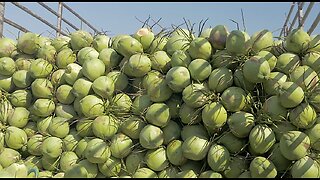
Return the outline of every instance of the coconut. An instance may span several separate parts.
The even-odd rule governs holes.
[[[69,48],[69,43],[71,39],[70,37],[64,36],[59,36],[55,38],[51,41],[51,45],[55,48],[57,52],[59,52],[64,49],[67,48]]]
[[[320,72],[320,51],[318,52],[311,52],[306,54],[302,59],[302,63],[300,64],[305,65],[306,65],[313,69],[313,70],[319,74]],[[319,43],[320,45],[320,42]]]
[[[203,125],[199,124],[194,124],[196,125],[191,125],[183,126],[182,130],[181,131],[181,138],[184,142],[187,138],[196,136],[201,138],[204,139],[209,139],[209,137],[208,133]]]
[[[249,144],[252,150],[255,154],[257,154],[261,155],[267,152],[273,145],[276,142],[275,135],[271,128],[266,125],[257,125],[250,131],[249,138]]]
[[[210,93],[209,90],[204,84],[195,83],[187,86],[182,92],[182,98],[185,103],[189,106],[194,108],[198,108],[202,106],[207,103],[209,94]]]
[[[198,161],[204,159],[208,152],[211,144],[206,138],[195,136],[191,136],[184,140],[182,147],[183,156],[191,160]]]
[[[20,149],[27,144],[27,136],[25,132],[21,129],[13,126],[9,126],[6,130],[5,137],[5,142],[7,146],[8,147],[16,150]]]
[[[155,149],[161,146],[164,140],[163,133],[163,132],[159,127],[149,124],[148,123],[141,131],[139,137],[139,141],[142,147],[146,148],[147,149]]]
[[[279,91],[278,91],[280,86],[282,83],[287,81],[287,75],[283,74],[285,73],[277,72],[271,72],[268,79],[264,81],[263,82],[263,87],[265,92],[269,95],[277,95]]]
[[[92,131],[95,136],[100,138],[103,139],[111,139],[116,133],[118,129],[118,125],[119,126],[115,118],[111,116],[105,115],[107,116],[99,116],[93,120],[92,125]]]
[[[230,129],[233,135],[239,138],[241,138],[248,137],[252,129],[255,125],[255,118],[253,114],[241,111],[239,111],[232,114],[228,118],[227,122]]]
[[[21,154],[17,151],[11,148],[3,148],[1,152],[0,153],[0,165],[4,168],[8,167],[12,164],[21,160]]]
[[[300,65],[300,59],[298,55],[291,53],[283,53],[278,57],[277,62],[275,67],[275,71],[276,70],[285,74],[288,75],[296,68]]]
[[[285,133],[284,133],[281,138],[280,141],[280,150],[282,155],[289,160],[298,160],[303,157],[307,155],[307,151],[309,150],[310,146],[310,140],[308,136],[304,133],[299,131],[289,131]]]
[[[183,155],[183,151],[182,147],[183,141],[179,140],[173,140],[167,145],[166,154],[170,163],[177,166],[182,165],[187,162],[187,158]]]
[[[12,105],[16,107],[24,107],[26,108],[30,106],[33,98],[32,95],[31,91],[27,90],[16,90],[10,94],[8,98]]]
[[[234,156],[236,157],[231,157],[230,159],[227,167],[223,173],[223,175],[227,178],[236,178],[240,176],[243,172],[249,168],[249,166],[248,162],[245,158],[244,156]]]
[[[0,39],[0,57],[10,57],[16,49],[17,43],[17,42],[9,38],[6,38],[4,37]]]
[[[124,134],[120,133],[119,133],[117,134],[116,134],[112,137],[111,142],[110,148],[112,156],[120,159],[124,158],[130,154],[132,150],[133,145],[133,141],[129,137]]]
[[[132,139],[139,139],[139,137],[141,130],[148,124],[142,120],[142,119],[137,116],[130,116],[124,120],[120,126],[120,128],[121,132],[128,136]]]
[[[164,50],[164,48],[168,40],[168,37],[162,35],[158,35],[158,36],[154,38],[154,39],[151,43],[151,44],[148,49],[147,52],[151,54],[158,51]]]
[[[208,153],[207,160],[208,164],[212,170],[216,172],[220,172],[224,171],[228,167],[230,159],[230,154],[228,150],[223,146],[217,144],[213,144],[210,148]]]
[[[267,116],[267,117],[271,119],[271,121],[275,122],[276,121],[286,120],[288,112],[286,108],[285,108],[280,104],[280,100],[278,96],[270,96],[263,104],[263,108],[262,106],[263,114],[264,112]]]
[[[320,118],[319,117],[316,119],[316,123],[310,128],[304,131],[305,134],[309,137],[311,145],[311,148],[316,150],[318,151],[320,150],[320,146],[319,142],[320,138],[319,133],[318,133],[320,128],[320,124],[318,123]]]
[[[214,27],[213,27],[211,31],[210,32],[208,39],[214,49],[222,50],[225,49],[226,45],[227,38],[230,33],[229,32],[226,26],[222,25],[218,25]]]
[[[104,111],[104,102],[98,97],[94,95],[88,95],[81,99],[79,103],[80,103],[80,107],[81,111],[85,116],[90,118],[91,117],[102,115]]]
[[[36,54],[37,59],[38,58],[41,58],[46,60],[52,63],[54,63],[56,61],[55,58],[56,54],[56,50],[54,46],[50,45],[43,45],[45,46],[41,46],[38,50]]]
[[[34,80],[31,85],[31,89],[33,96],[33,97],[40,98],[49,99],[53,97],[53,92],[52,94],[53,89],[53,85],[52,84],[48,79],[42,78],[38,78]]]
[[[93,138],[95,139],[91,139],[88,143],[85,150],[84,151],[84,155],[90,163],[103,163],[107,161],[111,156],[111,153],[110,148],[103,140],[98,138]]]
[[[93,81],[99,77],[105,74],[105,67],[104,63],[100,60],[96,58],[94,59],[90,59],[90,61],[85,61],[82,66],[82,71],[83,75],[92,81]]]
[[[243,89],[246,91],[252,91],[255,87],[255,83],[250,82],[246,79],[245,78],[243,74],[243,70],[239,68],[237,68],[234,72],[233,77],[234,85]],[[270,79],[271,74],[271,72],[269,77]]]
[[[71,63],[66,66],[65,71],[63,75],[63,79],[70,85],[73,85],[77,79],[81,78],[82,76],[83,78],[82,70],[81,72],[82,68],[80,65],[79,65],[75,63]]]
[[[51,81],[52,85],[56,87],[63,84],[66,84],[65,78],[64,73],[65,75],[65,69],[59,69],[55,71],[51,74]]]
[[[110,111],[115,114],[120,116],[123,115],[124,115],[129,112],[131,108],[132,102],[131,98],[126,94],[124,93],[120,93],[112,97],[109,108],[110,108]]]
[[[9,76],[13,75],[13,74],[16,70],[16,65],[13,59],[9,57],[3,57],[1,58],[0,59],[0,74],[4,76]]]
[[[208,60],[210,58],[213,51],[212,47],[210,43],[207,39],[200,37],[199,37],[192,40],[189,46],[188,51],[192,59],[203,59]]]
[[[240,138],[239,138],[231,133],[232,132],[227,132],[218,139],[217,143],[222,145],[227,148],[227,149],[230,153],[235,154],[241,152],[245,147],[247,143],[246,139]]]
[[[248,100],[248,96],[244,90],[242,88],[231,86],[224,91],[221,96],[221,102],[227,111],[229,111],[234,112],[243,110],[249,102]]]
[[[87,32],[82,30],[78,30],[70,34],[70,42],[71,46],[74,51],[78,51],[85,47],[89,47],[92,43],[93,42],[93,38],[91,34]]]
[[[15,86],[13,82],[13,80],[11,76],[5,76],[0,74],[0,89],[1,89],[7,92],[12,92],[14,90]]]
[[[153,57],[150,57],[150,60],[146,55],[140,54],[135,54],[131,56],[130,56],[129,60],[125,63],[124,68],[124,73],[129,76],[134,77],[142,77],[148,73],[151,69],[152,65],[152,61],[151,58]]]
[[[27,124],[29,120],[29,115],[30,113],[26,108],[22,107],[15,107],[13,111],[8,117],[7,121],[10,126],[14,126],[20,128],[24,128]]]
[[[109,47],[110,37],[107,37],[109,36],[102,34],[98,34],[100,35],[96,35],[93,40],[92,44],[95,49],[96,50],[100,53],[102,50]]]
[[[221,128],[227,121],[227,112],[226,110],[221,103],[214,102],[204,106],[204,108],[202,111],[202,120],[205,125],[211,129],[213,129],[213,130]]]
[[[253,34],[250,39],[252,44],[252,48],[251,50],[256,53],[257,53],[263,50],[270,51],[273,45],[273,33],[266,29],[263,30],[259,31]]]
[[[181,106],[183,102],[181,95],[175,94],[173,94],[171,98],[165,102],[166,104],[169,108],[170,114],[172,119],[178,118],[179,116],[179,111]]]
[[[148,50],[155,37],[154,38],[154,34],[151,29],[147,28],[140,28],[134,35],[133,33],[133,37],[139,41],[142,45],[144,51]]]
[[[222,92],[233,84],[233,75],[231,70],[227,68],[223,67],[221,67],[213,70],[210,75],[208,81],[208,85],[209,89],[215,92]]]
[[[53,65],[49,63],[49,61],[39,58],[37,59],[32,61],[30,65],[29,72],[30,72],[32,77],[35,78],[44,78],[48,77],[50,73],[51,73],[53,69]]]
[[[161,171],[168,167],[169,163],[169,162],[166,155],[166,150],[162,147],[158,147],[160,148],[148,150],[146,154],[145,155],[144,160],[149,168],[155,171]]]
[[[98,166],[95,164],[90,162],[86,159],[82,160],[78,163],[78,164],[86,169],[89,178],[94,178],[98,176],[98,171],[99,173]]]
[[[135,178],[158,178],[157,174],[155,172],[148,168],[140,168],[138,169],[133,173],[132,177]]]
[[[167,125],[163,128],[162,128],[164,136],[164,140],[163,144],[167,145],[167,144],[176,139],[179,139],[180,138],[181,128],[175,121],[170,120]]]
[[[45,157],[52,158],[56,158],[60,156],[62,154],[63,150],[63,142],[60,138],[56,137],[48,137],[44,139],[41,145],[41,152],[44,158]]]
[[[277,62],[277,57],[272,54],[271,52],[262,50],[263,51],[261,51],[256,55],[264,58],[265,58],[266,61],[267,59],[268,64],[269,64],[271,72],[275,67]]]
[[[174,52],[171,57],[171,61],[170,62],[172,67],[179,66],[188,67],[188,66],[191,62],[192,61],[191,57],[187,51],[179,50],[178,50]]]
[[[291,174],[293,178],[318,178],[320,177],[319,173],[319,163],[311,158],[307,156],[304,157],[296,161],[292,166],[291,170]]]
[[[129,37],[125,37],[120,39],[118,42],[116,47],[115,48],[116,51],[123,56],[128,58],[133,55],[139,53],[143,53],[143,45],[136,39],[130,36]]]
[[[251,161],[250,166],[249,168],[251,173],[251,177],[260,178],[274,178],[277,176],[277,172],[276,168],[272,162],[264,157],[258,156]]]
[[[117,67],[123,58],[123,56],[117,53],[114,49],[110,48],[105,48],[100,51],[98,58],[99,59],[105,64],[106,68],[106,72],[110,72],[113,69]]]
[[[109,77],[105,76],[101,76],[99,77],[93,81],[92,88],[94,92],[98,95],[103,98],[110,98],[113,94],[115,90],[115,86],[114,81]]]
[[[72,50],[68,48],[62,50],[57,54],[56,59],[56,65],[60,68],[66,68],[67,66],[68,65],[75,62],[77,59],[76,54],[74,54]]]
[[[302,103],[290,111],[289,115],[289,119],[292,124],[299,128],[305,129],[309,129],[316,121],[317,114],[313,107],[306,103]]]
[[[268,153],[269,154],[268,158],[275,166],[278,172],[284,172],[288,169],[291,164],[291,161],[285,158],[281,153],[279,143],[275,143]]]
[[[288,81],[281,84],[280,83],[279,90],[279,94],[278,94],[280,102],[281,105],[286,108],[293,108],[299,105],[304,99],[304,92],[302,88],[295,83],[293,82]]]
[[[298,85],[305,91],[311,90],[315,88],[318,85],[319,81],[319,76],[311,67],[304,65],[298,67],[290,73],[290,80]]]
[[[169,56],[166,51],[157,51],[150,55],[151,67],[152,69],[157,70],[164,73],[165,72],[167,72],[170,68],[171,67],[170,62],[171,60]]]
[[[142,168],[146,167],[146,164],[142,161],[144,161],[145,153],[140,151],[134,152],[136,151],[133,151],[126,157],[125,162],[125,166],[128,173],[133,174],[140,168]]]
[[[279,141],[280,141],[281,138],[283,134],[284,134],[289,131],[292,131],[297,130],[297,127],[295,126],[290,122],[286,120],[287,121],[275,121],[271,126],[272,129],[275,134],[276,140]]]
[[[260,83],[269,78],[270,74],[270,67],[268,62],[264,57],[258,56],[254,56],[249,59],[250,60],[245,61],[244,65],[243,66],[243,74],[246,79],[250,82],[255,83]]]
[[[115,70],[110,72],[106,75],[106,76],[111,78],[114,82],[116,92],[117,91],[121,91],[125,89],[128,85],[129,81],[128,83],[128,77],[123,73],[117,70]]]
[[[121,170],[121,160],[116,158],[112,156],[105,161],[106,162],[100,163],[98,165],[99,171],[104,175],[107,177],[118,176]]]
[[[190,70],[190,75],[192,78],[193,79],[197,81],[203,81],[209,77],[211,73],[212,69],[212,67],[209,62],[203,59],[196,59],[192,60],[188,67],[189,72]]]
[[[148,109],[146,113],[146,120],[151,124],[156,125],[154,126],[164,127],[168,124],[171,117],[170,113],[169,108],[166,104],[162,103],[153,103]]]
[[[238,30],[234,30],[230,32],[231,33],[227,36],[226,43],[226,50],[232,55],[237,55],[235,56],[243,55],[247,54],[251,45],[250,37],[246,32]]]
[[[39,47],[39,36],[37,34],[30,32],[26,32],[28,33],[25,33],[21,36],[18,38],[17,43],[17,49],[26,54],[28,54],[32,55],[36,53]]]
[[[174,52],[178,50],[186,51],[189,47],[189,42],[187,37],[180,35],[172,35],[167,41],[164,47],[165,51],[170,55],[173,55]]]
[[[93,132],[92,128],[93,120],[89,119],[84,119],[82,120],[77,122],[76,127],[77,133],[78,131],[79,136],[83,137],[92,136],[94,135]]]
[[[69,151],[67,151],[62,153],[60,158],[59,163],[61,171],[65,172],[74,165],[76,164],[79,158],[78,157],[75,152]]]
[[[171,166],[168,167],[165,169],[159,172],[158,175],[159,178],[174,178],[179,171],[177,167],[173,166],[169,167]]]
[[[309,42],[311,41],[311,39],[308,33],[304,31],[302,27],[293,30],[288,34],[285,40],[285,48],[290,52],[298,54],[305,52],[307,50]]]
[[[175,92],[182,92],[184,88],[188,86],[191,82],[190,78],[190,74],[187,68],[182,66],[176,66],[178,67],[173,67],[167,72],[166,77],[165,79],[169,87]]]
[[[51,135],[56,137],[63,138],[67,136],[70,130],[68,119],[61,117],[57,116],[59,117],[54,117],[51,121],[51,122],[48,127],[48,130]]]

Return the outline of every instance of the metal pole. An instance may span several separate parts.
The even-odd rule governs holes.
[[[100,32],[95,28],[88,22],[84,19],[77,13],[64,3],[62,3],[63,6],[76,16],[86,24],[93,30],[95,31],[93,32]]]
[[[298,10],[289,28],[289,33],[291,31],[299,15],[299,11]],[[303,2],[300,4],[301,8],[303,7],[305,2]],[[299,8],[299,5],[298,6]]]
[[[288,22],[293,10],[295,3],[296,2],[292,2],[290,9],[284,24],[283,27],[283,28],[280,33],[279,37],[281,37],[282,33],[285,33],[287,25]]]
[[[21,31],[26,33],[27,32],[31,32],[29,30],[12,21],[6,18],[4,18],[4,22],[12,26],[13,27],[15,27],[17,29],[21,30]]]
[[[43,7],[49,11],[57,17],[59,17],[58,13],[52,9],[44,3],[42,2],[38,2],[38,4],[39,4]],[[79,30],[79,28],[78,28],[74,25],[62,17],[61,16],[62,21],[69,25],[71,27],[75,30]]]
[[[56,27],[41,17],[34,13],[30,10],[24,6],[19,4],[20,3],[14,2],[10,2],[21,9],[31,15],[39,20],[53,29],[57,31],[58,31],[57,27]],[[62,32],[61,33],[61,34],[66,36],[68,34],[66,34]]]
[[[62,14],[62,4],[63,3],[59,2],[58,7],[58,12],[57,25],[58,31],[57,32],[57,36],[56,34],[57,37],[60,36],[61,32],[61,28]]]
[[[0,2],[0,37],[3,37],[3,32],[4,18],[5,6],[5,2]]]
[[[315,2],[310,2],[308,7],[306,11],[304,16],[303,17],[301,21],[302,26],[304,26],[304,23],[310,12]]]
[[[303,12],[302,9],[301,2],[299,2],[298,5],[299,18],[298,19],[299,27],[298,25],[299,29],[302,25]]]
[[[319,12],[316,19],[315,19],[313,23],[308,31],[308,34],[311,35],[311,34],[318,24],[320,20],[320,12]]]

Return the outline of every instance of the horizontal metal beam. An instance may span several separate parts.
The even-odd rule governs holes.
[[[60,31],[56,28],[58,27],[56,27],[41,17],[34,13],[30,10],[24,6],[19,4],[20,3],[14,2],[10,2],[13,4],[29,14],[42,22],[53,29],[57,31]],[[68,35],[62,32],[61,33],[61,34],[66,36]]]
[[[88,22],[84,19],[77,13],[64,3],[62,3],[63,6],[77,17],[86,24],[93,30],[96,32],[94,33],[98,33],[99,31],[95,28]]]
[[[38,2],[38,3],[53,14],[58,17],[59,17],[59,14],[51,8],[44,3],[42,2]],[[79,28],[78,28],[70,22],[65,19],[62,17],[62,21],[63,21],[71,27],[76,30],[79,30]]]

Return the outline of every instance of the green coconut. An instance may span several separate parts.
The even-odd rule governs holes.
[[[166,72],[170,69],[171,65],[170,62],[171,60],[169,56],[166,51],[157,51],[150,55],[151,65],[152,69],[157,70],[161,72]]]
[[[263,50],[261,51],[256,55],[262,57],[266,59],[270,67],[271,72],[275,67],[277,62],[277,57],[272,54],[272,53],[268,51]]]
[[[306,65],[313,69],[313,70],[319,74],[320,72],[320,51],[318,52],[311,52],[306,54],[302,59],[302,63],[300,64],[305,65]],[[320,45],[320,42],[319,43]]]
[[[183,156],[190,160],[197,161],[201,160],[205,158],[209,150],[211,143],[205,138],[197,136],[191,136],[184,140],[184,141],[182,145]]]
[[[129,172],[127,173],[134,174],[139,168],[143,168],[147,166],[146,165],[144,162],[145,152],[137,151],[133,151],[126,157],[125,162],[126,171]]]
[[[169,55],[173,55],[174,52],[178,50],[186,51],[189,47],[189,43],[188,38],[182,35],[172,35],[167,41],[164,47],[164,49]]]
[[[93,120],[92,125],[92,131],[95,136],[100,138],[103,139],[110,139],[115,135],[118,130],[119,126],[115,118],[111,116],[106,115],[104,116],[99,116]]]
[[[152,65],[152,61],[150,56],[150,60],[146,55],[140,54],[135,54],[131,56],[130,57],[125,63],[124,68],[124,73],[129,76],[132,77],[142,77],[148,73],[151,69]]]
[[[153,103],[148,109],[146,113],[146,120],[151,124],[156,125],[154,126],[164,127],[168,124],[171,117],[170,113],[169,108],[165,103]]]
[[[41,145],[41,152],[44,157],[52,158],[56,158],[60,156],[62,154],[63,150],[63,142],[60,138],[56,137],[48,137],[44,139]]]
[[[30,90],[16,90],[10,94],[8,98],[12,105],[16,107],[24,107],[26,108],[30,106],[31,104],[32,98],[33,100],[32,94]]]
[[[280,100],[278,96],[270,96],[263,104],[263,108],[262,106],[263,113],[265,113],[270,120],[274,122],[276,121],[280,121],[288,119],[287,118],[288,110],[285,108],[280,104]]]
[[[165,102],[168,107],[169,107],[170,114],[172,119],[178,118],[179,116],[179,112],[180,108],[182,105],[183,101],[181,95],[175,94],[173,94],[169,100]]]
[[[227,112],[226,110],[221,103],[216,102],[212,102],[212,103],[205,105],[203,110],[202,111],[202,115],[201,113],[203,123],[208,127],[213,130],[221,128],[227,121]]]
[[[291,81],[294,82],[301,87],[304,91],[308,91],[313,89],[318,85],[319,81],[319,77],[317,73],[310,67],[306,65],[301,65],[303,66],[298,66],[296,69],[291,72],[289,76]]]
[[[226,45],[227,38],[230,33],[229,32],[226,26],[222,25],[218,25],[214,27],[213,27],[211,31],[210,32],[208,39],[214,49],[222,50],[225,49]]]
[[[92,81],[93,81],[99,77],[105,74],[105,67],[104,63],[100,60],[96,58],[94,59],[89,60],[91,61],[85,61],[82,66],[82,71],[83,75]]]
[[[69,85],[73,85],[77,79],[78,79],[82,77],[83,77],[82,71],[82,67],[79,65],[75,63],[71,63],[66,66],[65,71],[63,77],[63,78]]]
[[[182,98],[185,103],[189,106],[194,108],[198,108],[202,106],[207,103],[210,93],[209,89],[203,84],[195,83],[187,86],[182,92]]]
[[[320,176],[320,174],[319,163],[315,160],[308,156],[306,156],[296,161],[292,166],[291,170],[291,174],[293,178],[319,178]]]
[[[252,129],[255,125],[255,118],[253,114],[241,111],[239,111],[234,113],[229,116],[227,122],[232,134],[237,137],[239,138],[243,138],[248,137]]]
[[[303,157],[307,155],[307,151],[309,150],[310,146],[310,139],[305,133],[298,131],[289,131],[285,133],[284,133],[281,138],[280,141],[280,150],[282,155],[289,160],[298,160]]]
[[[268,62],[264,57],[258,56],[254,56],[249,59],[250,60],[245,61],[244,65],[243,66],[243,74],[246,79],[250,82],[255,83],[260,83],[269,78],[270,74],[270,67]]]
[[[56,61],[55,58],[56,54],[56,50],[54,46],[50,45],[45,45],[41,47],[40,47],[37,52],[36,55],[37,58],[41,58],[46,60],[52,63],[54,63]]]
[[[265,92],[269,95],[277,95],[279,91],[279,87],[282,83],[287,81],[287,75],[281,72],[271,72],[268,79],[264,81],[263,82],[263,87]]]
[[[40,58],[37,59],[32,61],[30,65],[29,71],[32,77],[35,78],[44,78],[48,77],[50,73],[51,73],[53,69],[53,65],[48,61]]]
[[[44,78],[38,78],[34,80],[31,85],[31,92],[32,90],[33,97],[38,98],[42,98],[49,99],[53,97],[53,92],[54,88],[52,84],[48,79]]]
[[[180,108],[179,111],[179,116],[182,123],[190,125],[200,123],[202,119],[201,118],[201,109],[191,107],[184,103],[183,103]]]
[[[313,107],[306,103],[302,103],[300,104],[289,112],[289,119],[292,124],[299,128],[305,129],[309,129],[316,121],[317,114]]]
[[[20,128],[24,128],[27,124],[29,120],[29,117],[30,113],[26,108],[22,107],[16,107],[15,109],[14,107],[13,113],[12,111],[8,117],[7,121],[10,126],[14,126]]]
[[[167,146],[166,150],[166,154],[170,163],[177,166],[182,165],[187,162],[187,158],[183,155],[183,151],[182,147],[183,141],[177,139],[170,142]]]
[[[69,133],[70,129],[68,119],[61,117],[57,116],[59,117],[54,117],[51,121],[51,122],[48,127],[48,130],[51,135],[57,137],[62,138],[66,137]]]
[[[279,143],[275,143],[268,153],[269,154],[268,158],[275,166],[278,172],[284,172],[288,169],[291,164],[291,161],[285,158],[281,153]]]
[[[234,30],[230,32],[231,33],[227,36],[226,43],[226,50],[232,55],[237,55],[235,56],[243,55],[247,54],[251,45],[250,37],[246,32],[238,30]]]
[[[132,139],[139,139],[139,137],[141,130],[148,124],[142,120],[142,119],[137,116],[131,116],[127,118],[121,123],[120,128],[121,132],[128,136]]]
[[[68,170],[67,169],[71,168],[72,166],[76,164],[79,158],[78,157],[75,152],[70,151],[66,151],[62,153],[59,161],[60,169],[60,170],[64,172]]]
[[[251,50],[256,53],[257,53],[263,50],[270,51],[273,45],[273,33],[266,29],[263,30],[259,31],[253,34],[250,39],[252,44],[252,48]]]
[[[77,59],[77,57],[71,49],[67,48],[62,50],[57,54],[55,62],[58,67],[61,68],[66,68],[68,64],[74,63]]]
[[[277,171],[275,165],[269,160],[264,157],[258,156],[251,161],[249,169],[250,169],[251,177],[256,178],[275,178],[277,175]]]
[[[164,49],[164,48],[168,40],[168,37],[161,35],[159,35],[155,37],[148,49],[147,52],[148,53],[152,54],[153,53],[157,51],[165,50]]]
[[[100,51],[98,58],[99,59],[105,64],[106,68],[106,72],[110,72],[113,69],[117,67],[123,58],[123,56],[117,53],[114,49],[110,48],[105,48]]]
[[[110,37],[106,36],[108,35],[101,34],[99,34],[95,36],[92,43],[93,46],[99,53],[104,49],[109,47]]]
[[[192,59],[203,59],[208,60],[210,58],[213,51],[212,47],[210,43],[207,39],[200,37],[193,39],[190,43],[188,50],[189,53]]]
[[[237,87],[231,86],[224,91],[221,96],[221,102],[227,111],[235,112],[238,111],[244,110],[244,109],[249,102],[247,93],[241,88]]]
[[[90,118],[91,117],[102,115],[104,111],[104,102],[98,97],[94,95],[88,95],[81,99],[79,103],[80,103],[80,107],[81,111],[85,116]]]
[[[24,146],[26,146],[27,142],[27,136],[25,132],[21,129],[14,126],[10,126],[6,128],[6,132],[4,137],[7,147],[17,150],[20,149]]]
[[[17,42],[9,38],[6,38],[4,37],[0,39],[0,57],[10,57],[17,48],[16,49],[17,43]]]
[[[233,84],[233,75],[231,70],[227,68],[223,67],[221,67],[213,70],[210,75],[208,81],[208,85],[209,89],[215,92],[221,93],[222,92]]]
[[[237,64],[235,60],[234,62],[234,57],[228,53],[229,52],[225,49],[223,50],[218,50],[216,53],[212,54],[211,61],[210,61],[213,68],[225,67],[231,69],[235,69],[236,66],[237,68]]]
[[[230,153],[235,154],[240,152],[245,148],[247,143],[246,139],[242,138],[239,138],[231,133],[232,132],[227,132],[218,139],[217,143],[222,145],[227,148]]]
[[[5,91],[8,92],[12,92],[14,90],[15,86],[13,81],[12,76],[5,76],[0,74],[0,89]]]
[[[82,30],[78,30],[70,34],[70,42],[71,46],[74,51],[78,51],[85,47],[89,47],[92,43],[93,42],[93,38],[91,34],[88,32]]]
[[[221,172],[225,170],[228,166],[230,162],[230,154],[228,150],[223,146],[217,144],[213,144],[210,148],[208,153],[207,160],[208,164],[213,171],[217,172]]]
[[[304,52],[307,50],[309,43],[311,40],[311,39],[308,33],[304,31],[302,27],[301,28],[293,29],[287,36],[285,40],[285,48],[290,52],[299,54]]]
[[[188,51],[178,50],[174,52],[171,57],[171,61],[170,62],[172,67],[178,66],[189,67],[187,66],[191,63],[192,59],[188,52],[186,52]]]
[[[64,73],[65,75],[65,69],[59,69],[55,71],[51,74],[51,81],[52,85],[56,87],[62,84],[66,84],[65,78]]]
[[[169,99],[173,93],[173,92],[169,86],[167,84],[164,76],[162,74],[161,77],[158,78],[151,82],[153,83],[149,85],[145,85],[148,87],[146,87],[147,91],[147,95],[149,96],[151,101],[156,102],[163,102]]]
[[[112,78],[114,82],[116,92],[117,91],[121,91],[125,89],[128,85],[129,81],[127,76],[124,73],[117,70],[115,70],[110,72],[105,76]]]
[[[193,60],[192,60],[188,67],[188,69],[192,78],[193,79],[197,81],[203,81],[207,79],[210,75],[212,70],[212,66],[211,65],[207,60],[203,59],[195,59]]]
[[[148,168],[140,168],[138,169],[133,173],[132,177],[135,178],[158,178],[157,174],[152,170]]]
[[[236,178],[242,174],[243,172],[249,168],[249,165],[248,160],[246,160],[244,156],[235,156],[230,158],[229,163],[225,170],[224,169],[223,175],[227,178]]]
[[[133,33],[133,37],[139,41],[142,45],[144,51],[148,50],[151,44],[154,40],[155,37],[154,34],[151,29],[147,28],[140,28],[134,35]]]
[[[122,133],[118,133],[114,135],[111,140],[110,148],[112,156],[117,158],[122,159],[126,157],[131,153],[133,146],[133,142],[130,137],[129,137]]]
[[[279,141],[280,141],[281,138],[283,134],[289,131],[292,131],[297,130],[297,127],[295,126],[290,122],[286,120],[284,121],[278,121],[272,122],[274,123],[270,126],[275,134],[276,140]]]
[[[177,67],[173,67],[167,72],[166,77],[165,79],[169,87],[175,92],[182,92],[184,88],[188,86],[191,82],[190,74],[188,69],[186,67],[180,66],[175,66]]]
[[[164,139],[163,134],[163,132],[159,127],[149,124],[145,126],[144,127],[141,131],[139,135],[139,141],[142,147],[143,147],[147,149],[155,149],[159,147],[163,144]]]
[[[249,135],[249,144],[254,153],[261,155],[265,153],[275,144],[276,140],[275,135],[271,128],[266,125],[261,125],[259,124],[252,128]]]
[[[55,47],[53,48],[55,48],[57,52],[59,52],[64,49],[67,48],[69,48],[69,43],[71,38],[67,36],[59,36],[55,38],[51,41],[51,45]]]
[[[104,140],[97,138],[93,138],[95,139],[91,139],[88,143],[85,150],[84,151],[84,155],[90,163],[103,163],[107,161],[111,156],[111,153],[110,148],[107,144],[107,143],[103,141]]]
[[[275,71],[276,70],[285,74],[288,75],[296,68],[300,65],[300,57],[298,55],[291,53],[283,53],[278,57],[277,62],[275,67]]]
[[[31,32],[27,32],[18,38],[17,43],[17,49],[26,54],[28,54],[32,55],[36,53],[40,46],[39,45],[39,36],[36,34]]]
[[[161,171],[168,167],[169,163],[168,159],[166,155],[166,150],[162,147],[158,147],[160,148],[148,150],[145,155],[144,160],[149,168],[152,170],[157,171]]]
[[[13,75],[13,74],[16,70],[16,65],[13,59],[9,57],[3,57],[1,58],[0,59],[0,74],[4,76],[9,76]]]
[[[133,55],[139,53],[143,53],[143,45],[136,39],[130,36],[129,37],[125,37],[120,39],[117,43],[117,45],[115,49],[117,52],[123,56],[128,58]]]
[[[122,167],[120,159],[115,158],[115,157],[112,156],[105,161],[106,162],[100,163],[98,165],[99,171],[104,175],[107,177],[111,177],[118,176],[118,175],[120,172]]]
[[[246,79],[245,78],[243,74],[243,70],[239,68],[235,69],[233,76],[234,85],[243,89],[246,91],[252,91],[255,87],[256,84],[251,82],[250,82]],[[271,72],[269,77],[270,79],[271,74]]]
[[[82,78],[80,78],[75,81],[73,85],[72,93],[73,93],[75,97],[82,98],[83,98],[88,95],[93,91],[92,88],[92,82],[88,79],[84,77]]]
[[[279,90],[279,94],[278,94],[280,102],[281,105],[286,108],[293,108],[297,106],[303,101],[305,96],[304,93],[303,89],[295,83],[293,82],[288,81],[281,84],[280,83]]]

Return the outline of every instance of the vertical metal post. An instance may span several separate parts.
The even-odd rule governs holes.
[[[62,2],[57,2],[59,3],[58,6],[58,11],[57,24],[57,28],[58,30],[56,35],[57,37],[60,36],[61,32],[61,28],[62,16]]]
[[[301,2],[298,2],[298,10],[299,16],[298,14],[299,18],[298,16],[299,29],[302,25],[303,13]]]
[[[5,6],[5,2],[0,2],[0,37],[3,37],[3,32],[4,18]]]

